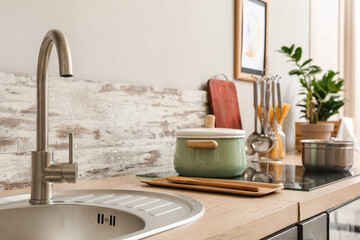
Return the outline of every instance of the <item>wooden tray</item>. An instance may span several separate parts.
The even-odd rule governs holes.
[[[259,187],[259,192],[255,192],[242,190],[231,189],[215,187],[204,186],[185,184],[175,183],[171,182],[166,179],[167,177],[159,178],[144,179],[140,181],[151,186],[169,187],[174,188],[178,188],[185,189],[206,191],[224,193],[253,196],[262,196],[274,192],[278,190],[284,189],[283,185],[264,183],[250,182],[231,180],[215,179],[222,182],[232,183],[236,184],[237,183],[243,184],[246,183],[246,185]]]

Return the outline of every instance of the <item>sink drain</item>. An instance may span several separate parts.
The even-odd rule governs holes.
[[[110,226],[115,226],[115,218],[116,220],[115,216],[110,215],[109,217],[106,217],[104,214],[98,213],[97,219],[97,223],[100,224],[104,224],[105,222],[105,224],[109,223]]]

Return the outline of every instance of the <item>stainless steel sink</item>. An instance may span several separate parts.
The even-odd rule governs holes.
[[[0,239],[12,240],[25,239],[31,240],[54,239],[84,239],[88,240],[93,239],[140,239],[196,220],[204,214],[205,210],[201,203],[193,199],[181,195],[151,191],[120,189],[86,189],[82,190],[71,190],[54,192],[54,203],[45,205],[29,205],[29,194],[17,195],[0,198]]]
[[[183,196],[174,194],[148,191],[122,189],[96,190],[75,190],[52,192],[52,184],[66,182],[75,183],[78,175],[77,163],[73,162],[73,133],[69,133],[69,162],[53,162],[53,152],[48,149],[48,92],[47,67],[52,47],[56,45],[59,61],[60,75],[64,77],[72,77],[72,69],[70,49],[64,35],[59,30],[50,30],[45,36],[41,45],[38,61],[37,78],[37,118],[36,151],[31,151],[31,194],[18,195],[0,198],[0,240],[49,240],[66,239],[89,240],[94,239],[98,240],[113,239],[138,239],[191,222],[203,215],[204,207],[196,200]]]

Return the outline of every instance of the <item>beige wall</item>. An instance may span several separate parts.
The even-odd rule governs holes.
[[[296,77],[291,77],[287,74],[293,67],[282,54],[278,53],[276,50],[280,49],[282,45],[289,46],[294,43],[297,46],[301,46],[303,50],[303,54],[302,58],[309,58],[309,0],[270,0],[269,27],[269,50],[268,54],[269,60],[269,69],[275,74],[282,76],[281,83],[283,87],[283,98],[285,102],[290,104],[292,107],[284,123],[284,128],[287,140],[287,151],[293,151],[295,143],[295,129],[294,122],[299,120],[300,112],[296,105],[299,99],[298,93],[299,91],[299,83]]]
[[[42,37],[49,29],[57,28],[64,32],[68,38],[72,52],[74,73],[78,78],[152,86],[192,89],[202,89],[209,77],[216,73],[225,73],[231,80],[233,75],[234,15],[234,0],[109,0],[105,1],[91,0],[64,0],[60,1],[38,0],[1,0],[0,5],[0,70],[8,72],[35,73],[38,52]],[[284,77],[282,81],[284,99],[293,106],[285,125],[289,140],[288,147],[292,150],[294,134],[293,123],[298,117],[298,111],[295,107],[297,99],[298,81],[287,76],[290,67],[282,56],[274,51],[284,45],[297,44],[302,46],[307,56],[309,46],[309,0],[269,0],[269,70]],[[248,134],[253,131],[252,84],[236,80],[243,125]],[[50,75],[57,75],[57,59],[51,59]]]
[[[359,44],[356,44],[354,50],[353,48],[355,61],[354,66],[354,72],[353,85],[355,90],[354,91],[353,98],[355,103],[353,108],[354,116],[356,116],[357,120],[357,130],[360,126],[360,108],[359,110],[360,102],[360,94],[358,93],[360,88],[360,48]],[[359,43],[360,39],[360,2],[358,1],[354,1],[355,5],[354,16],[355,23],[353,27],[355,28],[354,41],[355,43]],[[360,131],[358,130],[357,131],[357,138],[359,142],[360,136]]]
[[[104,1],[94,0],[64,0],[60,1],[38,0],[1,0],[0,5],[0,28],[1,32],[0,45],[0,70],[12,72],[34,73],[36,69],[36,62],[41,39],[48,30],[54,28],[60,29],[68,38],[72,52],[74,72],[75,76],[80,78],[154,86],[193,89],[199,89],[204,82],[214,73],[223,72],[231,77],[233,66],[233,0],[108,0]],[[52,60],[50,74],[57,74],[57,62]]]
[[[310,57],[314,59],[313,63],[321,66],[324,71],[331,69],[335,71],[339,71],[339,59],[340,49],[339,42],[340,38],[339,13],[340,13],[339,4],[340,0],[310,0],[310,17],[311,21],[310,30]]]

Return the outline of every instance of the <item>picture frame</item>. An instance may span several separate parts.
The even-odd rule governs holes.
[[[253,81],[255,80],[252,76],[257,76],[266,75],[267,65],[267,47],[268,33],[267,29],[268,21],[268,0],[235,0],[235,43],[234,50],[235,48],[234,59],[234,78],[238,80]]]

